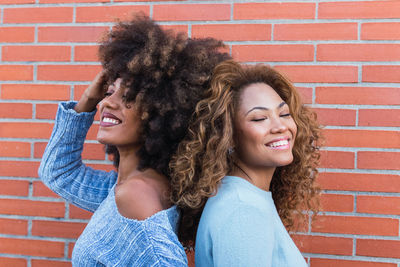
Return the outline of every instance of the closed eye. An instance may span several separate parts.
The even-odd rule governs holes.
[[[268,118],[261,118],[259,119],[254,119],[250,121],[258,122],[266,120]]]
[[[287,114],[282,114],[281,117],[288,117],[292,115],[289,113]]]

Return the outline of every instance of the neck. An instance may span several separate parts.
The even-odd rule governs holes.
[[[231,175],[236,176],[243,178],[247,180],[259,188],[266,191],[269,191],[270,185],[274,172],[276,168],[275,167],[267,168],[263,168],[251,167],[245,164],[241,161],[236,159],[234,162],[235,162],[233,170],[231,174]]]
[[[138,169],[140,158],[136,155],[140,147],[130,148],[118,147],[120,158],[118,170],[118,175],[117,184],[121,184],[128,179],[134,176],[141,175],[147,177],[156,178],[154,179],[166,178],[161,174],[154,169],[148,168],[142,171]]]

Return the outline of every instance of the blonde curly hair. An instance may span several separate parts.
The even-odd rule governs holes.
[[[233,160],[228,152],[229,148],[234,147],[234,125],[233,120],[235,112],[238,108],[242,90],[247,86],[254,83],[264,83],[272,87],[288,105],[292,116],[297,126],[296,140],[293,149],[293,162],[286,166],[276,168],[270,185],[270,189],[277,209],[281,219],[288,230],[292,230],[296,223],[307,222],[308,214],[303,210],[317,212],[319,208],[319,190],[314,183],[317,173],[317,167],[320,155],[319,153],[320,127],[316,119],[316,114],[302,104],[298,93],[289,80],[271,67],[264,65],[243,66],[232,60],[228,60],[221,63],[215,68],[210,87],[205,98],[198,103],[186,137],[179,145],[177,152],[170,163],[170,167],[172,171],[172,201],[180,207],[182,213],[178,236],[185,246],[193,246],[201,213],[208,198],[215,195],[223,177],[233,170]]]

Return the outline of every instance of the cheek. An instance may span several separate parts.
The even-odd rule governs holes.
[[[250,125],[246,127],[238,130],[237,133],[237,143],[241,148],[241,150],[253,150],[258,145],[256,144],[261,144],[264,142],[265,130],[264,128],[260,127],[250,126]]]

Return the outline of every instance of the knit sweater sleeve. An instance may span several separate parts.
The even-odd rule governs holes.
[[[221,225],[217,228],[215,233],[210,233],[215,239],[213,242],[213,266],[220,267],[238,267],[242,266],[263,267],[272,267],[272,255],[275,239],[271,221],[268,217],[255,207],[243,204],[239,204],[232,213],[226,216]]]
[[[83,148],[83,144],[88,130],[93,122],[95,111],[88,113],[84,112],[80,113],[76,113],[73,108],[77,102],[62,102],[59,105],[52,134],[43,155],[39,169],[39,176],[46,185],[56,193],[68,201],[80,207],[93,212],[97,209],[99,205],[107,196],[109,191],[115,183],[117,178],[117,173],[113,171],[109,172],[99,170],[95,170],[83,164],[81,155]]]

